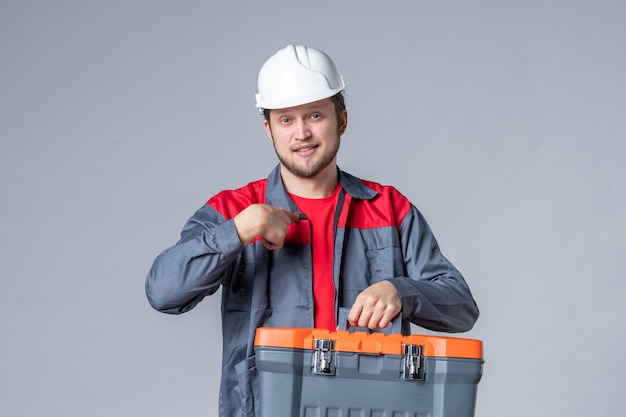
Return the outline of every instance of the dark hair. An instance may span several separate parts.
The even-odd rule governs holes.
[[[336,114],[339,121],[341,114],[346,108],[345,100],[343,91],[340,92],[330,97],[330,98],[333,103],[335,107]],[[263,109],[262,113],[266,121],[271,121],[269,120],[271,109]]]

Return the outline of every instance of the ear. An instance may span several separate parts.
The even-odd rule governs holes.
[[[343,110],[340,115],[339,118],[339,134],[342,136],[347,128],[348,122],[348,115],[347,110]]]
[[[264,128],[269,139],[273,142],[273,138],[270,123],[266,120],[264,120]]]

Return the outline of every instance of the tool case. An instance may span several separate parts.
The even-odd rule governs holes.
[[[255,352],[260,388],[259,404],[261,417],[474,417],[477,385],[482,375],[483,347],[481,340],[425,335],[407,335],[340,331],[332,332],[322,329],[258,328],[255,339]]]

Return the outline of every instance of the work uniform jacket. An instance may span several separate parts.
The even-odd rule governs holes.
[[[213,197],[191,217],[184,227],[179,241],[156,258],[146,281],[146,294],[153,308],[166,313],[179,314],[191,309],[206,296],[214,293],[222,286],[222,317],[223,339],[222,374],[220,393],[220,417],[258,416],[258,387],[253,344],[256,329],[261,326],[303,328],[314,328],[314,306],[312,282],[311,224],[286,193],[278,166],[268,177],[233,191],[224,191]],[[387,280],[395,286],[402,301],[402,329],[405,334],[410,331],[410,322],[429,329],[447,332],[468,331],[478,318],[478,310],[466,282],[454,266],[443,256],[429,227],[416,207],[394,188],[358,179],[339,170],[340,189],[334,220],[334,257],[332,267],[336,294],[334,302],[337,321],[341,324],[347,319],[345,314],[363,289],[382,280]],[[267,250],[258,239],[244,247],[238,237],[233,218],[252,203],[267,203],[299,214],[300,220],[290,225],[283,249]]]

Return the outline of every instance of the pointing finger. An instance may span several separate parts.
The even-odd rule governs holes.
[[[299,221],[299,215],[295,213],[285,210],[285,212],[293,224],[293,222],[295,222]]]

